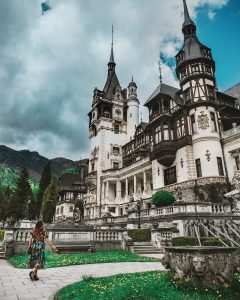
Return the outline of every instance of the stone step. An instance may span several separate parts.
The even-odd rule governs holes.
[[[153,246],[133,246],[133,249],[137,249],[135,250],[140,249],[155,249],[155,247]]]
[[[156,249],[154,250],[142,250],[134,251],[135,254],[159,254],[163,252],[161,251]]]

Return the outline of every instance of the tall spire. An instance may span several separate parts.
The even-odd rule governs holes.
[[[185,37],[191,35],[195,35],[196,31],[196,27],[194,22],[191,19],[189,15],[188,6],[187,8],[186,0],[183,0],[184,12],[184,22],[182,26],[182,30],[185,36]]]
[[[110,59],[108,64],[109,70],[115,70],[115,66],[116,66],[114,59],[113,44],[113,23],[112,25],[112,39],[111,46]]]
[[[159,58],[159,63],[158,61],[159,69],[159,76],[160,84],[160,88],[161,90],[162,80],[162,72],[161,65],[160,56]]]

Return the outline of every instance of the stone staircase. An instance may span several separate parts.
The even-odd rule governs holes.
[[[4,243],[0,242],[0,259],[5,259],[5,253],[4,249],[3,244]]]
[[[162,251],[158,248],[157,248],[150,243],[137,243],[135,242],[132,249],[132,252],[139,255],[157,254],[162,254]]]

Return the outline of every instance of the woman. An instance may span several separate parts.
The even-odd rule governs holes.
[[[37,280],[39,280],[37,273],[38,269],[43,268],[44,268],[45,258],[45,241],[46,241],[53,251],[57,249],[56,248],[47,237],[45,232],[44,227],[43,221],[39,220],[36,224],[35,227],[32,232],[31,235],[29,242],[29,246],[28,253],[30,254],[29,261],[29,267],[33,269],[32,270],[29,274],[30,278],[32,281]]]

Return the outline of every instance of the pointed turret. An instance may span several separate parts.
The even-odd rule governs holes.
[[[110,59],[108,63],[108,76],[103,90],[107,99],[111,100],[114,93],[115,88],[118,86],[120,86],[117,76],[115,72],[115,68],[116,64],[114,60],[113,41],[113,24],[112,26],[112,39],[111,46]]]
[[[210,49],[202,44],[198,39],[196,33],[196,26],[190,17],[187,5],[185,0],[183,0],[184,16],[184,21],[182,26],[182,30],[184,37],[184,41],[183,46],[176,56],[176,73],[180,81],[180,85],[182,89],[184,102],[192,102],[213,100],[215,97],[215,75],[214,77],[215,69],[215,63],[212,57]]]

